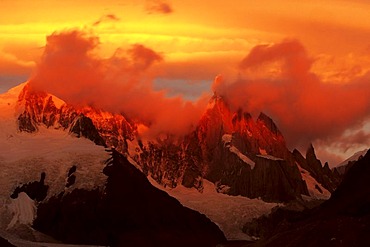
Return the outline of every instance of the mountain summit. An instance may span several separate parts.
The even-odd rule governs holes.
[[[0,146],[4,152],[0,155],[1,169],[9,175],[0,179],[3,186],[2,196],[12,210],[0,211],[0,215],[8,220],[0,224],[0,228],[15,231],[13,227],[29,226],[37,215],[40,230],[47,232],[48,218],[40,215],[40,205],[50,205],[68,203],[80,202],[72,194],[95,200],[102,199],[107,185],[107,179],[102,173],[104,161],[108,159],[103,147],[111,147],[119,157],[125,160],[125,164],[141,174],[139,179],[146,178],[154,185],[166,190],[187,205],[198,210],[192,199],[187,200],[175,193],[182,191],[187,195],[191,191],[196,198],[210,198],[214,200],[222,198],[236,206],[246,202],[251,204],[254,218],[267,212],[278,202],[287,202],[293,200],[327,199],[340,181],[339,175],[318,160],[313,147],[309,148],[305,157],[297,150],[289,151],[282,133],[272,119],[262,112],[256,120],[242,109],[232,110],[222,97],[214,96],[193,130],[183,136],[162,135],[152,139],[143,138],[139,131],[145,123],[130,120],[122,113],[111,113],[95,107],[72,105],[49,93],[32,91],[27,84],[23,84],[0,96]],[[245,212],[239,219],[219,217],[222,212],[211,213],[208,209],[203,212],[219,224],[227,237],[240,237]],[[57,238],[62,238],[61,232],[49,232]],[[22,230],[27,239],[32,239],[29,234],[29,230]],[[44,214],[53,214],[48,206]],[[131,187],[138,181],[127,181]],[[220,211],[221,203],[215,207]]]
[[[290,152],[287,147],[284,137],[272,119],[262,112],[255,121],[249,113],[242,110],[232,111],[225,100],[219,96],[213,96],[205,112],[199,121],[195,130],[180,138],[171,136],[149,140],[141,140],[137,130],[140,123],[127,120],[124,115],[111,113],[91,107],[74,107],[50,94],[31,91],[26,83],[19,95],[18,102],[19,113],[17,120],[19,131],[30,132],[37,132],[40,125],[47,128],[62,129],[69,132],[78,137],[85,137],[100,145],[114,147],[120,152],[127,155],[136,162],[145,175],[150,176],[159,183],[165,186],[175,187],[180,184],[186,187],[194,187],[202,191],[204,178],[215,184],[219,192],[235,195],[240,195],[252,198],[261,198],[267,201],[289,201],[302,196],[316,196],[324,193],[323,190],[333,191],[338,183],[339,178],[335,178],[332,172],[321,165],[311,149],[306,153],[306,160],[298,151]]]

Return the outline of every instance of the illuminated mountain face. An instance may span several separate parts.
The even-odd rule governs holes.
[[[216,184],[219,192],[235,195],[240,195],[252,198],[260,197],[267,201],[287,201],[303,195],[325,197],[329,195],[326,191],[332,192],[340,180],[329,169],[325,169],[326,177],[321,174],[324,169],[312,150],[313,154],[306,160],[297,150],[295,155],[287,149],[284,138],[272,119],[262,112],[255,122],[250,114],[242,111],[232,112],[227,103],[222,97],[214,96],[210,101],[207,109],[199,121],[195,130],[182,137],[170,135],[163,135],[150,140],[141,138],[138,132],[140,123],[127,120],[122,114],[114,114],[89,107],[73,107],[49,94],[30,92],[26,86],[19,97],[20,104],[23,111],[19,111],[18,124],[19,131],[34,132],[41,126],[69,131],[78,137],[84,136],[99,145],[114,147],[134,160],[145,174],[150,176],[164,186],[177,187],[180,183],[186,187],[194,187],[202,191],[204,178]],[[313,177],[312,182],[302,179],[305,172],[309,176]]]

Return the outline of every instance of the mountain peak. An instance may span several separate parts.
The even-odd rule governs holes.
[[[216,106],[218,106],[222,105],[227,106],[227,104],[225,100],[222,96],[215,94],[210,98],[208,105],[207,104],[207,109],[212,109]]]
[[[315,152],[315,150],[312,144],[313,143],[310,143],[308,148],[306,152],[306,159],[307,159],[311,158],[316,160],[317,158]]]
[[[278,135],[282,135],[280,131],[272,119],[264,113],[262,111],[257,119],[257,123],[259,122],[264,124],[273,134]]]

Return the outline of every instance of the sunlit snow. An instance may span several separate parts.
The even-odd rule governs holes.
[[[16,199],[12,199],[12,201],[8,207],[11,212],[12,212],[13,216],[12,220],[9,224],[7,228],[13,228],[16,223],[25,224],[32,224],[33,221],[35,217],[36,207],[35,203],[26,193],[22,192],[21,191]]]
[[[203,180],[204,189],[202,193],[193,188],[187,188],[180,185],[175,188],[165,188],[157,183],[154,179],[149,178],[151,183],[158,188],[165,191],[170,195],[177,199],[185,206],[200,212],[204,214],[219,226],[229,240],[251,240],[251,237],[242,232],[242,228],[244,224],[254,218],[260,217],[262,215],[270,213],[272,208],[278,205],[277,203],[268,203],[258,199],[251,199],[240,196],[232,196],[216,192],[214,184],[206,180]]]
[[[277,161],[282,160],[284,159],[278,158],[277,157],[270,155],[267,154],[263,155],[256,155],[256,156],[267,159]]]
[[[68,191],[74,188],[83,188],[90,189],[104,185],[106,178],[102,173],[105,161],[109,158],[109,154],[105,152],[104,147],[98,146],[89,140],[84,138],[76,138],[62,130],[47,129],[46,127],[40,127],[38,133],[27,133],[18,131],[16,122],[18,111],[18,96],[24,85],[23,84],[0,96],[0,168],[2,175],[0,178],[0,216],[2,220],[0,222],[0,230],[16,224],[30,224],[30,218],[31,204],[27,202],[27,198],[21,193],[19,198],[14,201],[9,197],[17,186],[31,182],[40,180],[40,176],[42,172],[46,173],[45,183],[49,186],[48,197],[52,196],[64,190]],[[68,171],[72,166],[76,166],[76,181],[73,188],[65,189],[65,183]],[[19,218],[13,218],[14,215]]]
[[[308,171],[304,169],[297,163],[299,170],[301,174],[302,178],[306,183],[310,195],[311,196],[306,198],[310,200],[315,199],[321,199],[326,200],[330,198],[331,194],[328,190],[323,187],[323,186],[312,177]],[[321,190],[324,193],[321,193],[314,187],[318,186]]]

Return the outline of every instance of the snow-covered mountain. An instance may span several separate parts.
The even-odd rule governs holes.
[[[109,155],[103,147],[113,147],[127,158],[130,163],[146,175],[153,184],[179,199],[182,204],[206,214],[212,220],[217,223],[229,239],[249,239],[241,231],[242,225],[253,217],[268,213],[277,203],[268,203],[263,201],[275,202],[288,201],[302,196],[306,199],[326,199],[339,183],[339,177],[316,158],[313,147],[309,148],[305,158],[296,150],[292,153],[287,149],[284,138],[272,119],[262,112],[256,121],[247,113],[240,110],[235,112],[231,111],[224,99],[214,96],[195,130],[182,138],[170,136],[166,138],[144,141],[139,138],[137,128],[139,123],[131,121],[121,114],[114,114],[91,107],[75,107],[48,93],[30,91],[26,82],[0,96],[0,168],[5,176],[0,179],[1,189],[1,228],[35,241],[42,237],[26,227],[36,215],[35,206],[48,201],[61,193],[71,193],[77,189],[104,191],[108,179],[102,172]],[[46,196],[37,200],[26,187],[47,188]],[[227,206],[231,212],[237,212],[235,217],[225,217],[222,212]],[[9,196],[18,191],[14,200]],[[211,200],[214,204],[213,210],[209,204]]]
[[[321,187],[332,192],[339,183],[339,177],[317,160],[313,147],[309,149],[307,161],[296,149],[293,154],[287,149],[284,138],[272,119],[262,113],[255,122],[249,113],[239,110],[235,112],[231,111],[226,101],[218,96],[214,96],[195,130],[184,137],[180,138],[170,136],[166,138],[144,141],[138,136],[137,127],[139,123],[128,120],[121,114],[114,114],[90,107],[73,107],[54,96],[46,93],[32,92],[26,83],[19,94],[17,105],[17,124],[20,132],[37,132],[40,127],[45,127],[49,129],[60,129],[73,133],[78,137],[83,136],[93,141],[99,145],[114,147],[120,152],[128,155],[140,166],[142,171],[160,184],[173,188],[180,184],[188,188],[193,187],[202,192],[204,178],[216,184],[220,192],[252,198],[260,197],[268,201],[287,201],[303,195],[311,196],[309,191],[317,191],[323,194]],[[302,180],[302,174],[299,167],[309,171],[310,176],[319,183],[312,188],[306,188],[313,185]]]
[[[89,138],[88,132],[83,131],[87,128],[81,123],[81,131],[76,133],[70,130],[74,123],[74,119],[68,120],[71,126],[64,127],[56,121],[49,125],[35,121],[36,117],[31,117],[28,123],[34,125],[35,129],[32,133],[24,130],[20,131],[19,116],[25,112],[24,101],[20,96],[25,85],[21,85],[0,96],[0,150],[0,168],[2,172],[0,179],[1,188],[0,193],[0,235],[5,235],[15,246],[40,246],[35,242],[28,241],[53,241],[29,227],[36,216],[39,205],[49,201],[62,193],[67,195],[77,190],[85,190],[90,191],[94,190],[103,191],[106,185],[107,179],[102,172],[106,161],[110,156],[105,150],[103,146],[95,145]],[[240,232],[244,221],[269,212],[276,203],[266,203],[261,200],[227,196],[216,192],[213,184],[209,183],[201,195],[196,189],[186,189],[181,186],[174,192],[169,192],[181,200],[182,204],[205,213],[209,217],[223,229],[229,239],[248,239],[248,236]],[[53,105],[61,112],[63,108],[67,107],[65,103],[54,96],[45,94],[44,101],[49,104],[39,104],[43,106]],[[226,204],[230,211],[243,217],[235,216],[240,220],[236,222],[234,217],[226,217],[222,214]],[[33,196],[41,190],[46,192],[44,197]],[[152,179],[150,181],[159,188],[165,189]],[[133,160],[128,157],[136,168],[142,169]],[[204,207],[213,201],[213,208]],[[188,201],[190,191],[195,196]],[[75,114],[75,118],[81,118],[81,115]],[[105,113],[108,119],[113,117]],[[38,119],[49,119],[44,116]],[[75,138],[84,136],[88,138]],[[51,117],[51,114],[44,114]]]
[[[365,155],[369,149],[365,149],[361,151],[359,151],[357,152],[339,164],[334,168],[342,175],[344,175],[353,164],[364,156],[366,156]]]
[[[202,192],[203,186],[203,179],[207,179],[215,184],[219,192],[235,195],[240,195],[252,198],[261,198],[267,201],[288,201],[303,195],[318,197],[321,193],[326,199],[329,195],[326,190],[332,192],[339,182],[339,178],[328,167],[322,166],[320,161],[315,156],[314,149],[310,148],[306,160],[296,149],[294,154],[287,149],[284,138],[271,118],[261,113],[257,120],[253,120],[250,114],[242,111],[232,112],[222,98],[214,96],[211,100],[208,107],[195,130],[180,141],[164,140],[160,142],[151,142],[145,143],[133,141],[128,142],[128,152],[143,169],[144,173],[151,176],[159,183],[171,187],[176,187],[179,183],[186,187],[193,187]],[[307,171],[303,177],[300,166]]]

